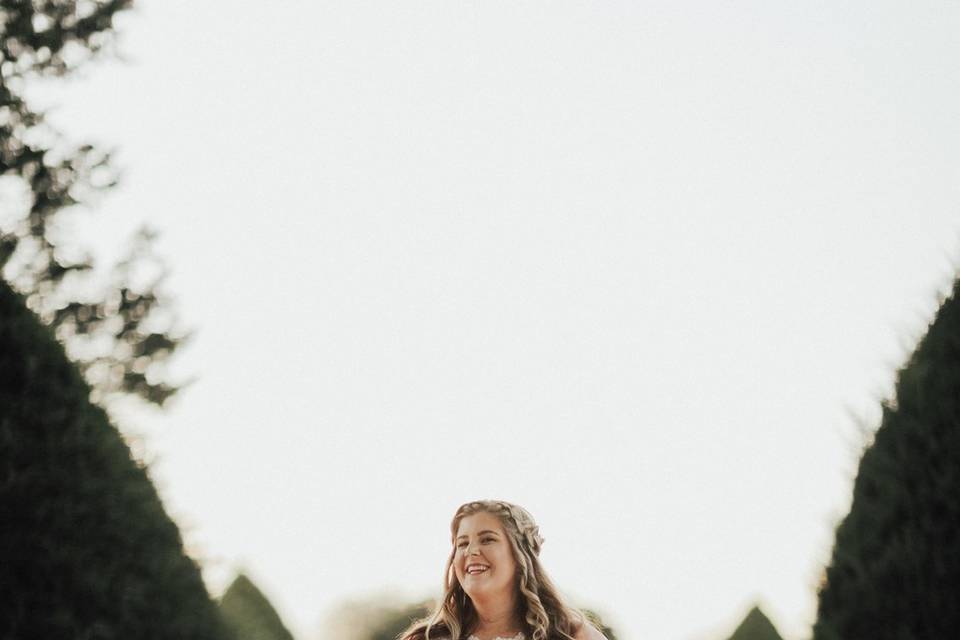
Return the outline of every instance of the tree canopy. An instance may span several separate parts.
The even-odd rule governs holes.
[[[185,337],[176,327],[176,321],[159,292],[164,270],[148,268],[159,263],[149,249],[154,236],[145,229],[134,242],[130,256],[118,264],[109,282],[101,282],[94,272],[94,260],[84,247],[76,246],[60,227],[63,213],[117,184],[108,154],[89,144],[71,144],[45,122],[43,114],[32,109],[23,98],[26,84],[37,76],[58,77],[70,73],[112,45],[115,15],[131,7],[131,0],[0,0],[0,275],[26,298],[28,305],[55,333],[94,389],[95,400],[117,392],[132,394],[161,405],[178,390],[167,378],[164,362]],[[154,273],[144,282],[138,281],[145,268]]]

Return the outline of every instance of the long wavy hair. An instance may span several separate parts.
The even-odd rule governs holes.
[[[398,636],[398,640],[461,640],[472,631],[478,621],[478,615],[471,600],[458,581],[454,568],[456,551],[455,538],[462,519],[479,512],[488,513],[498,518],[507,534],[516,564],[518,618],[524,622],[524,635],[532,640],[572,640],[582,624],[589,624],[583,613],[565,603],[540,563],[538,557],[544,541],[532,516],[524,508],[502,501],[485,500],[466,503],[458,508],[451,523],[451,537],[452,549],[445,568],[443,597],[432,614],[415,622],[405,631]]]

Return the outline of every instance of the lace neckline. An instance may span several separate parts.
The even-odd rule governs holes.
[[[524,632],[519,632],[515,635],[510,637],[504,637],[498,636],[491,640],[525,640]],[[466,640],[479,640],[478,636],[471,634]]]

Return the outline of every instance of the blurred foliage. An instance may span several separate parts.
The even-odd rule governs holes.
[[[230,629],[235,640],[293,640],[292,636],[267,598],[246,575],[240,574],[233,581],[220,600],[219,607],[224,620]]]
[[[180,640],[184,638],[229,639],[216,607],[208,595],[196,564],[184,554],[180,533],[166,513],[145,469],[132,458],[131,452],[102,409],[89,402],[90,389],[47,328],[29,311],[23,298],[0,279],[0,594],[0,638],[134,638],[152,640]]]
[[[728,640],[781,640],[783,639],[767,616],[763,613],[759,607],[755,606],[749,612]]]
[[[96,282],[93,259],[82,247],[75,246],[63,226],[63,213],[117,184],[108,154],[90,145],[69,145],[24,100],[25,83],[36,76],[57,77],[75,70],[113,42],[113,22],[117,13],[129,8],[132,0],[0,0],[0,188],[0,276],[26,297],[28,306],[55,332],[94,389],[93,399],[99,401],[116,392],[132,394],[161,405],[178,389],[166,380],[165,361],[185,337],[175,331],[176,321],[158,292],[164,275],[150,249],[154,235],[143,230],[133,244],[130,256],[117,266],[109,283]]]
[[[837,528],[835,544],[819,595],[818,617],[814,627],[814,640],[866,638],[873,640],[901,640],[957,637],[960,626],[960,500],[960,278],[906,364],[899,372],[893,401],[884,403],[880,426],[862,456],[854,485],[851,510]]]
[[[366,636],[366,640],[396,640],[399,635],[410,626],[413,621],[423,618],[432,612],[433,603],[425,602],[396,608],[386,608],[382,613],[382,617]]]
[[[414,620],[423,617],[433,610],[434,603],[427,600],[412,604],[393,592],[379,592],[359,599],[355,599],[340,603],[328,616],[324,624],[324,640],[370,640],[374,638],[380,638],[392,640]]]
[[[599,613],[589,609],[583,609],[581,610],[591,623],[598,629],[599,629],[608,640],[617,640],[617,637],[613,629],[605,623]]]

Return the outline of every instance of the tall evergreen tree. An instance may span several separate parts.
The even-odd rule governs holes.
[[[867,638],[874,640],[921,640],[957,637],[960,629],[960,428],[960,278],[954,284],[952,295],[943,303],[908,363],[899,371],[894,400],[884,404],[880,426],[860,462],[850,511],[837,529],[834,549],[819,595],[818,617],[814,627],[814,640],[845,640]]]
[[[219,606],[224,619],[236,640],[292,640],[292,636],[267,598],[245,574],[239,574],[225,592],[220,601]]]
[[[754,606],[733,633],[728,640],[782,640],[782,638],[772,623],[759,607]]]
[[[88,144],[70,145],[24,99],[25,84],[39,76],[60,76],[70,73],[112,44],[114,16],[131,6],[132,0],[0,0],[0,178],[4,179],[0,187],[0,276],[25,296],[29,307],[47,324],[55,327],[57,335],[94,389],[96,399],[118,392],[133,394],[160,405],[178,389],[167,377],[164,362],[184,339],[159,292],[163,274],[149,248],[153,236],[145,230],[134,244],[131,256],[117,265],[111,282],[101,282],[94,274],[92,257],[58,228],[63,213],[116,183],[107,154]],[[153,272],[144,283],[138,280],[145,269]]]
[[[215,605],[208,596],[196,564],[184,554],[180,533],[165,511],[145,469],[133,459],[129,449],[102,409],[89,402],[90,389],[47,327],[42,326],[20,297],[0,278],[0,594],[0,639],[50,638],[136,638],[141,640],[228,639]]]

